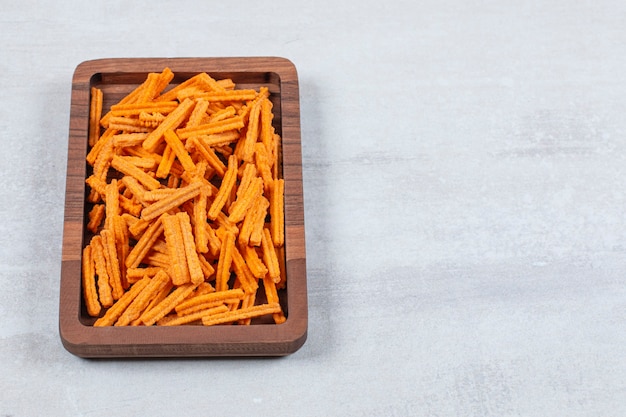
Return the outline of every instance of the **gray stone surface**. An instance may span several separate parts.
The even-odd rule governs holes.
[[[3,2],[0,24],[0,370],[0,416],[216,415],[277,416],[626,416],[626,210],[626,3],[619,1],[499,1],[345,2],[223,2],[171,1],[41,2]],[[58,303],[71,75],[81,61],[102,57],[249,56],[282,55],[297,64],[300,80],[310,317],[309,340],[295,355],[276,360],[251,359],[95,361],[78,359],[64,350],[58,336]]]

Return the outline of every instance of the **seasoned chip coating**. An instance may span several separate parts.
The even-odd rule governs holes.
[[[82,266],[82,286],[84,299],[88,314],[93,317],[97,317],[101,311],[101,306],[98,300],[98,295],[96,285],[96,281],[94,261],[91,253],[92,247],[88,245],[83,249]]]

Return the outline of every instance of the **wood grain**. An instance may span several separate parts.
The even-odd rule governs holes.
[[[72,82],[61,277],[59,327],[61,339],[66,349],[77,356],[92,358],[138,357],[237,356],[283,356],[294,352],[304,344],[307,336],[308,318],[301,153],[299,90],[296,68],[289,60],[277,57],[250,57],[246,58],[150,58],[104,59],[84,62],[76,68]],[[287,313],[287,321],[281,325],[269,324],[254,324],[250,326],[199,326],[116,328],[93,328],[93,319],[86,314],[81,295],[81,253],[87,237],[85,227],[86,208],[85,201],[86,193],[85,180],[88,170],[86,163],[90,88],[96,86],[103,90],[105,108],[118,100],[143,81],[149,72],[159,72],[168,66],[176,76],[171,84],[176,84],[199,72],[206,72],[215,78],[231,78],[239,88],[251,88],[268,87],[274,107],[276,132],[282,136],[282,172],[285,183],[285,263],[288,283],[281,300]]]

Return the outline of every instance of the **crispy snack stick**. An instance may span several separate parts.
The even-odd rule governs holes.
[[[208,243],[209,239],[207,228],[207,212],[208,198],[210,191],[207,186],[200,188],[200,193],[196,196],[193,209],[194,223],[194,236],[196,247],[199,253],[205,253],[209,251]]]
[[[258,288],[257,280],[255,278],[253,274],[250,270],[243,257],[239,251],[236,246],[233,247],[232,262],[232,266],[239,281],[245,293],[251,293],[255,292]]]
[[[161,185],[158,180],[154,179],[145,172],[139,168],[129,162],[123,156],[114,155],[111,162],[111,166],[123,174],[131,176],[138,180],[143,185],[150,190],[158,189]]]
[[[213,149],[205,145],[201,140],[196,137],[192,137],[187,141],[193,149],[197,150],[207,162],[216,172],[221,178],[225,175],[226,167],[222,161],[218,157],[215,153]]]
[[[101,236],[97,235],[91,239],[92,255],[94,261],[97,278],[98,297],[102,307],[107,308],[111,306],[114,302],[111,291],[104,253]]]
[[[129,283],[129,284],[133,284],[137,282],[145,276],[152,278],[158,271],[163,268],[157,267],[138,267],[134,268],[126,268],[126,277]]]
[[[227,230],[222,241],[216,273],[216,281],[215,285],[216,291],[224,291],[228,289],[228,283],[230,276],[230,271],[233,255],[235,239],[235,234]]]
[[[116,129],[122,131],[126,133],[146,133],[151,131],[152,129],[146,126],[137,118],[128,117],[124,116],[114,116],[110,115],[108,126],[111,129]]]
[[[260,132],[260,140],[266,147],[271,154],[272,150],[274,137],[273,118],[273,114],[272,110],[273,106],[270,100],[267,97],[261,100],[260,118],[261,125]]]
[[[221,120],[227,119],[235,116],[236,114],[236,110],[233,106],[229,106],[227,107],[219,110],[211,115],[208,120],[209,123],[215,122]],[[206,101],[208,106],[209,101],[203,100]]]
[[[255,248],[245,244],[240,245],[240,250],[243,257],[248,267],[254,278],[259,279],[264,277],[268,272],[267,268],[263,262],[259,257],[257,252]]]
[[[93,317],[96,317],[100,314],[101,308],[100,302],[98,300],[98,295],[96,285],[96,281],[94,261],[92,257],[92,247],[88,245],[83,249],[82,266],[82,286],[84,299],[88,314]]]
[[[89,221],[87,225],[87,229],[94,233],[97,233],[97,231],[105,217],[105,204],[95,204],[91,210],[90,210],[88,215]]]
[[[240,132],[235,130],[225,131],[225,132],[199,136],[198,138],[204,146],[209,147],[219,146],[223,145],[227,145],[240,139]]]
[[[201,98],[206,100],[210,102],[227,102],[242,101],[253,100],[257,95],[257,91],[250,89],[246,90],[229,90],[212,92],[208,92],[201,95],[197,96],[197,98]]]
[[[200,84],[200,82],[208,76],[206,73],[199,73],[174,87],[168,91],[163,93],[155,99],[158,101],[170,101],[176,99],[180,91],[193,86]]]
[[[103,151],[104,148],[108,145],[110,140],[119,132],[115,129],[107,129],[100,137],[90,150],[86,157],[86,161],[92,166],[95,166],[96,161],[98,157]]]
[[[244,122],[242,117],[238,116],[233,116],[233,117],[203,124],[197,126],[177,129],[176,132],[179,135],[180,139],[186,139],[193,136],[207,135],[221,133],[236,129],[240,129],[244,127]]]
[[[270,199],[271,232],[274,246],[279,247],[283,246],[284,242],[284,179],[276,179],[272,181]]]
[[[107,229],[103,229],[100,233],[104,256],[106,263],[107,270],[109,278],[109,284],[111,287],[111,293],[114,300],[118,300],[124,293],[124,289],[122,283],[120,268],[117,252],[115,237],[114,233]]]
[[[256,101],[253,105],[250,111],[248,124],[245,137],[242,143],[242,148],[241,159],[246,162],[251,162],[254,154],[254,144],[258,141],[260,124],[259,122],[261,109],[261,101]]]
[[[279,304],[279,299],[277,290],[275,282],[268,276],[263,278],[263,284],[266,296],[267,302],[270,304]],[[281,307],[281,310],[277,312],[273,313],[273,318],[276,324],[280,324],[285,322],[286,318]]]
[[[94,324],[95,327],[112,326],[138,295],[152,280],[148,277],[144,277],[144,278],[136,282],[112,307],[108,309],[104,316],[98,319]]]
[[[203,184],[200,182],[194,182],[184,187],[178,189],[170,195],[144,208],[141,214],[141,218],[149,221],[174,208],[180,206],[187,201],[191,200],[198,195]]]
[[[146,202],[144,196],[147,191],[143,185],[141,185],[137,179],[131,176],[125,176],[121,178],[121,181],[130,192],[136,200],[140,203],[145,206]]]
[[[263,180],[259,177],[255,177],[251,182],[249,186],[245,188],[243,195],[237,196],[237,200],[230,206],[230,214],[228,218],[231,223],[238,223],[243,220],[248,210],[263,192]]]
[[[161,218],[164,228],[165,240],[167,244],[171,266],[172,281],[174,285],[178,286],[190,282],[190,276],[186,258],[186,254],[183,236],[180,223],[176,215],[172,215],[164,214]]]
[[[277,302],[272,304],[265,304],[252,306],[250,307],[213,315],[202,318],[202,323],[206,326],[229,323],[244,319],[258,317],[279,312],[280,310],[280,306]]]
[[[178,317],[173,318],[162,323],[161,325],[168,326],[173,326],[186,324],[191,323],[195,321],[201,320],[202,318],[221,313],[228,311],[228,308],[222,304],[196,312],[191,313]]]
[[[262,250],[262,257],[265,264],[268,270],[268,276],[276,283],[280,281],[280,270],[277,255],[274,246],[272,242],[272,237],[269,229],[265,228],[264,227],[261,244]]]
[[[173,111],[166,117],[160,125],[149,134],[142,145],[146,150],[153,151],[156,149],[161,142],[164,133],[168,130],[174,130],[184,122],[193,109],[195,102],[190,99],[186,99]]]
[[[228,162],[228,167],[218,192],[208,211],[208,219],[215,220],[226,203],[226,201],[236,183],[237,177],[237,172],[238,164],[235,156],[230,156]]]
[[[122,286],[124,290],[128,289],[129,285],[126,275],[125,261],[130,251],[130,246],[129,242],[130,238],[128,228],[126,222],[120,215],[114,217],[112,223],[113,233],[117,250],[118,263],[120,270],[120,277]]]
[[[144,156],[139,156],[133,153],[137,148],[129,149],[128,155],[124,155],[124,159],[128,162],[135,166],[144,170],[151,170],[158,165],[157,161],[153,158],[148,157]]]
[[[152,102],[142,101],[142,102],[127,104],[118,104],[111,106],[110,114],[113,116],[123,116],[121,117],[137,116],[143,112],[152,113],[156,112],[168,114],[177,108],[179,103],[175,101],[161,102]]]
[[[129,324],[132,326],[138,326],[143,325],[143,319],[152,308],[157,305],[167,297],[170,293],[174,287],[173,283],[170,280],[152,299],[148,304],[141,315],[136,319]]]
[[[190,283],[179,286],[164,299],[145,314],[142,319],[143,323],[147,326],[151,326],[170,312],[197,287],[197,284]]]
[[[181,231],[184,245],[184,253],[186,258],[187,266],[190,276],[191,282],[195,284],[203,283],[205,278],[203,272],[197,252],[190,219],[189,215],[185,212],[175,214],[179,221]]]
[[[141,145],[147,136],[147,132],[140,132],[138,133],[120,133],[113,135],[113,143],[114,147],[119,148],[124,148],[136,146]]]
[[[164,137],[166,142],[175,154],[185,170],[191,173],[195,171],[196,167],[185,147],[176,133],[172,130],[166,130],[164,133]]]
[[[117,180],[113,179],[110,183],[105,186],[105,205],[106,209],[105,214],[105,228],[110,228],[110,223],[112,218],[120,214],[120,206],[119,202],[120,198],[119,191],[117,184]]]
[[[202,123],[203,117],[207,115],[208,105],[209,107],[209,102],[203,99],[198,99],[194,108],[190,116],[185,127],[192,127],[200,125]]]
[[[245,295],[244,291],[241,289],[229,289],[231,290],[217,291],[188,298],[180,303],[175,308],[175,312],[182,312],[201,305],[218,302],[225,302],[225,300],[234,299],[243,299]]]
[[[142,126],[153,129],[156,128],[165,118],[167,116],[159,112],[147,113],[149,112],[139,112],[139,122]]]
[[[172,148],[168,144],[164,150],[162,158],[155,175],[158,178],[163,178],[161,179],[167,178],[169,174],[175,160],[176,155]]]
[[[238,238],[239,243],[242,245],[261,246],[262,233],[265,223],[265,219],[270,203],[264,196],[260,196],[253,207],[253,210],[249,210],[244,218]]]
[[[147,228],[141,236],[136,244],[132,249],[126,259],[125,264],[127,268],[135,268],[139,266],[143,259],[148,253],[153,245],[163,232],[163,225],[160,218],[149,224]],[[129,230],[132,234],[132,225]]]
[[[126,326],[139,317],[150,301],[161,289],[167,285],[170,280],[169,276],[163,271],[159,271],[150,281],[128,306],[114,324],[116,326]]]
[[[93,166],[93,176],[103,181],[106,181],[108,171],[114,156],[113,139],[112,137],[108,137],[101,151],[97,156],[95,162]]]
[[[127,95],[120,100],[118,104],[136,103],[140,100],[143,100],[148,95],[144,93],[151,81],[148,77],[144,82]],[[161,72],[159,81],[154,90],[154,94],[159,94],[164,89],[165,89],[174,76],[173,72],[168,68],[166,68]],[[105,128],[108,124],[108,120],[110,117],[110,111],[101,119],[101,123]]]
[[[95,87],[91,87],[90,113],[89,118],[89,145],[93,147],[99,138],[100,134],[100,121],[102,114],[103,94],[101,89]]]

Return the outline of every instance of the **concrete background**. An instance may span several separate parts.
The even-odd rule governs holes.
[[[626,210],[626,3],[622,1],[472,1],[254,2],[144,1],[42,2],[0,2],[0,382],[0,416],[218,415],[265,416],[626,416]],[[71,77],[76,65],[85,60],[106,57],[261,56],[286,56],[299,68],[310,315],[309,340],[296,354],[277,360],[247,359],[86,361],[70,355],[61,345],[58,333],[59,284]]]

